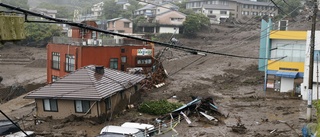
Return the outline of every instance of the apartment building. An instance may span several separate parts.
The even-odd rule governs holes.
[[[262,2],[243,0],[191,0],[185,4],[187,9],[192,9],[197,13],[202,13],[206,15],[210,18],[210,20],[222,21],[232,17],[240,21],[245,20],[252,17],[261,16],[265,15],[274,16],[278,15],[278,10],[272,3]]]

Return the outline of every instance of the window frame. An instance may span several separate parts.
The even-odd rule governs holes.
[[[123,22],[124,24],[124,28],[130,28],[130,22]]]
[[[75,71],[75,56],[71,54],[66,54],[65,57],[65,71],[67,72],[71,72]],[[73,59],[73,64],[72,62]],[[73,66],[73,71],[72,69]]]
[[[109,97],[105,99],[105,104],[106,110],[111,110],[112,104],[111,97]]]
[[[43,105],[43,110],[46,112],[58,112],[59,108],[58,110],[58,100],[56,99],[42,99]],[[47,109],[46,108],[46,104],[45,106],[46,101],[44,100],[48,100],[49,102],[49,107],[51,108]],[[56,106],[56,110],[53,110],[52,105],[53,104],[57,105]]]
[[[118,59],[119,58],[110,58],[109,63],[109,68],[118,70],[118,64],[119,66]],[[113,65],[113,63],[116,63],[116,65]],[[116,66],[116,68],[114,67],[112,66]],[[116,60],[116,61],[115,62],[115,60]]]
[[[52,64],[51,68],[53,69],[60,70],[60,64],[61,58],[59,57],[61,57],[59,52],[52,52],[52,62],[51,66]],[[55,56],[57,59],[58,60],[55,60]],[[56,64],[58,65],[55,65]]]
[[[57,81],[59,77],[54,75],[51,76],[51,81],[53,82]]]
[[[90,101],[87,100],[74,100],[74,103],[75,113],[88,113],[86,112],[91,113],[90,106],[91,108],[90,103],[91,105]],[[81,104],[81,111],[78,111],[77,108],[77,102],[79,101]],[[85,105],[84,107],[85,104],[83,103],[88,103],[88,109],[85,109]]]

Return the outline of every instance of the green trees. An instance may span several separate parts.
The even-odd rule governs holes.
[[[70,6],[66,5],[59,5],[43,2],[44,3],[40,3],[37,7],[38,8],[43,8],[51,10],[57,10],[57,14],[56,17],[59,18],[72,18],[73,16],[73,11],[75,8],[69,5]]]
[[[14,6],[15,6],[25,9],[29,9],[28,0],[0,0],[0,2]],[[1,11],[3,9],[5,9],[1,7]]]
[[[195,14],[191,14],[186,17],[186,19],[183,24],[184,28],[184,34],[187,36],[195,36],[197,32],[209,26],[210,25],[210,21],[209,18],[202,14],[197,13]]]
[[[134,11],[142,7],[143,6],[138,4],[139,2],[135,0],[130,0],[127,2],[131,5],[130,6],[129,5],[125,11],[122,6],[123,5],[117,4],[115,4],[117,3],[113,1],[115,0],[106,0],[104,4],[103,11],[103,15],[105,19],[110,19],[120,17],[128,18],[129,19],[133,19],[133,15]]]
[[[27,44],[31,43],[35,45],[32,46],[42,46],[42,44],[46,44],[47,40],[48,41],[54,36],[60,36],[61,34],[61,28],[55,24],[37,23],[25,23],[26,39],[21,43]],[[44,41],[45,43],[43,43]]]

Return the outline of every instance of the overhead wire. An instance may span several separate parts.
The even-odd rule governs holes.
[[[224,49],[221,50],[229,49],[230,47],[234,48],[235,46],[240,47],[238,46],[242,46],[243,43],[252,38],[256,36],[256,34],[252,34],[252,35],[244,39],[239,42],[232,44],[228,46],[225,46]],[[279,31],[280,30],[275,30],[271,32],[271,33],[260,36],[260,39],[257,40],[259,40],[268,37],[266,36],[270,36],[270,35],[275,33]],[[260,32],[266,31],[266,30],[271,28],[272,26],[272,25],[264,29],[259,31]],[[288,14],[291,14],[301,6],[297,6],[299,7],[295,7],[297,8],[293,10]],[[280,21],[286,17],[287,15],[282,18],[278,20]],[[291,24],[287,24],[286,27],[288,27],[289,25],[293,25]],[[224,52],[222,51],[220,50],[220,52]]]
[[[92,30],[98,32],[119,36],[142,41],[156,44],[167,47],[182,50],[186,50],[190,52],[190,53],[194,53],[196,54],[200,52],[201,53],[213,54],[217,55],[233,57],[239,58],[256,59],[264,59],[266,58],[252,57],[248,56],[236,55],[221,53],[216,52],[212,51],[208,51],[196,49],[188,47],[181,46],[170,44],[152,40],[141,38],[136,37],[118,33],[105,30],[90,26],[89,26],[85,24],[72,22],[70,21],[59,19],[58,19],[48,16],[26,10],[6,4],[2,3],[0,3],[0,6],[15,10],[22,12],[26,14],[29,14],[34,16],[41,17],[45,19],[63,23],[68,25],[77,27]]]

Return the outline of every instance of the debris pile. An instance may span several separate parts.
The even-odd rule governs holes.
[[[193,123],[191,121],[188,117],[192,116],[203,116],[203,118],[206,118],[208,122],[213,124],[215,125],[219,124],[217,123],[222,120],[222,117],[226,117],[218,110],[218,106],[214,103],[214,99],[211,97],[204,98],[200,97],[193,97],[193,100],[190,102],[171,112],[172,117],[176,117],[180,115],[181,114],[188,123],[189,124]],[[166,116],[162,119],[168,118],[168,116]]]
[[[147,76],[147,77],[143,82],[142,80],[142,85],[144,85],[144,89],[148,91],[149,91],[154,87],[158,88],[164,85],[165,83],[165,79],[167,76],[167,75],[165,71],[161,62],[157,62],[159,63],[154,63],[158,65],[156,65],[153,67],[153,71],[148,73]]]

